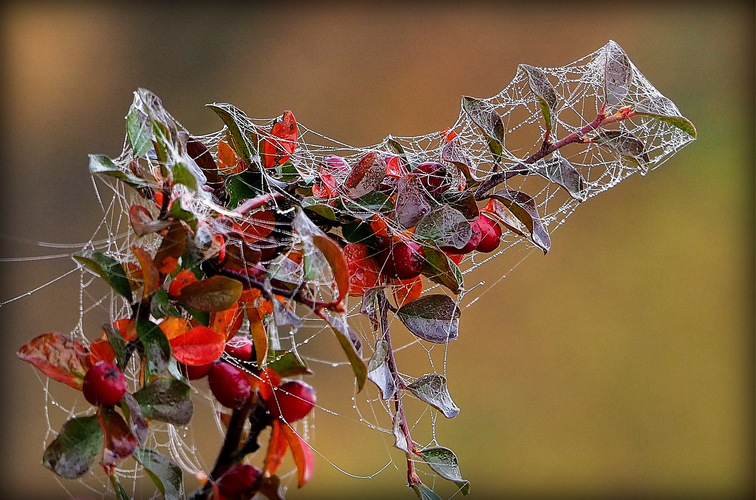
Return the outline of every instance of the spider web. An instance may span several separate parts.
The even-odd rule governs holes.
[[[505,179],[505,188],[527,194],[532,199],[546,233],[553,233],[582,202],[609,189],[630,176],[655,169],[694,138],[672,122],[639,115],[612,124],[610,129],[632,136],[645,146],[641,160],[611,147],[602,147],[593,142],[574,142],[551,156],[567,160],[582,177],[580,193],[569,192],[546,175],[518,175]],[[622,49],[611,41],[606,46],[564,67],[536,68],[547,77],[555,93],[549,133],[552,143],[586,127],[601,112],[613,113],[628,104],[654,103],[657,116],[682,117],[674,104],[655,89],[628,59],[624,69],[631,74],[625,93],[608,106],[605,78],[608,57]],[[458,119],[449,129],[415,137],[387,137],[382,143],[358,148],[335,140],[299,124],[297,146],[290,159],[301,177],[316,179],[324,157],[337,154],[354,166],[368,151],[401,152],[410,164],[443,159],[453,130],[456,158],[463,158],[472,176],[484,181],[498,172],[486,135],[475,118],[462,106]],[[502,117],[503,135],[500,166],[544,170],[549,164],[527,160],[542,147],[547,127],[541,100],[533,88],[531,67],[521,66],[510,84],[493,97],[476,100]],[[314,450],[320,459],[354,477],[373,477],[388,467],[402,470],[404,454],[393,448],[395,406],[370,385],[360,394],[354,387],[351,410],[335,410],[326,403],[318,403],[312,416],[294,425],[298,433],[309,442],[316,421],[333,418],[354,423],[385,436],[387,463],[367,473],[337,464],[339,459]],[[141,199],[134,190],[115,180],[92,182],[104,215],[92,238],[80,250],[95,250],[123,261],[137,262],[130,248],[135,245],[153,253],[159,244],[159,237],[135,237],[129,224],[128,208]],[[316,373],[349,366],[341,351],[333,348],[331,332],[322,320],[299,308],[300,321],[285,317],[271,336],[275,349],[299,354]],[[79,278],[79,322],[70,334],[86,344],[96,338],[97,325],[130,315],[129,305],[82,266],[70,271]],[[209,470],[218,448],[200,450],[201,421],[186,427],[154,422],[146,445],[172,458],[185,472],[185,480]],[[390,325],[401,378],[408,384],[428,373],[446,377],[448,352],[454,345],[427,343],[409,334],[400,322],[392,318]],[[465,255],[459,266],[463,278],[493,259],[506,262],[503,268],[511,270],[537,247],[532,239],[506,228],[496,252],[486,254],[474,252]],[[69,390],[40,376],[45,396],[44,409],[49,428],[43,444],[50,443],[63,420],[92,411],[82,396],[71,398]],[[443,445],[443,437],[436,434],[437,420],[445,415],[424,403],[410,401],[406,408],[413,437],[420,447]],[[368,360],[381,337],[362,313],[361,301],[351,298],[345,315],[367,348],[363,355]],[[447,293],[463,311],[505,275],[490,282],[465,283],[459,294],[451,295],[444,286],[425,280],[423,293]],[[218,429],[216,444],[223,435],[222,411],[201,381],[192,384],[195,414],[203,413]],[[133,460],[125,460],[117,471],[119,478],[132,483],[129,494],[146,499],[155,489]],[[224,213],[211,199],[185,190],[181,197],[182,207],[210,225],[213,213]],[[96,470],[78,480],[91,496],[108,497],[110,486],[102,473]],[[317,279],[309,278],[315,298],[334,299],[333,276],[326,271]],[[261,133],[272,121],[237,115],[233,118],[245,132]],[[295,232],[282,235],[310,259],[323,258]],[[216,157],[218,143],[225,137],[225,129],[198,138]],[[304,282],[304,276],[293,274],[285,255],[279,259],[279,274],[291,282]],[[127,140],[116,164],[126,168],[133,159]],[[346,204],[357,218],[379,213],[376,209]],[[127,371],[132,390],[137,387],[138,368],[133,360]],[[405,229],[392,218],[384,217],[388,229],[398,233]],[[444,397],[443,390],[430,385],[436,399]],[[461,173],[455,174],[454,185],[466,182]],[[282,476],[291,484],[294,469]],[[59,482],[67,492],[70,483]],[[429,473],[423,480],[434,481]]]

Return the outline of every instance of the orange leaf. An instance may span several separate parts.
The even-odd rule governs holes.
[[[272,429],[267,453],[264,461],[263,476],[268,477],[272,476],[278,469],[288,448],[288,441],[286,437],[282,432],[281,423],[277,418],[271,425]]]
[[[243,162],[240,162],[238,157],[232,148],[224,141],[219,141],[217,148],[217,164],[220,172],[225,175],[240,173],[244,170],[244,166]]]
[[[81,389],[84,377],[89,368],[88,357],[88,350],[84,344],[58,333],[52,332],[34,338],[19,349],[16,354],[22,360],[30,363],[49,377],[77,389]]]
[[[211,313],[210,316],[209,327],[212,329],[225,335],[227,340],[235,336],[240,328],[243,321],[243,310],[239,308],[239,303],[235,303],[231,308]]]
[[[251,307],[247,309],[247,315],[250,326],[250,333],[252,337],[255,350],[258,367],[262,367],[267,357],[268,351],[268,339],[266,331],[263,324],[259,309]]]
[[[263,147],[263,159],[265,168],[270,168],[285,163],[296,148],[297,133],[297,125],[296,120],[291,111],[287,110],[283,113],[281,120],[275,123],[270,131],[273,137],[265,139]]]
[[[404,305],[415,300],[421,296],[423,288],[422,277],[418,276],[414,278],[406,280],[392,279],[392,292],[398,307],[402,307]]]
[[[155,264],[163,274],[168,274],[174,272],[177,267],[177,259],[181,257],[185,250],[186,246],[187,228],[179,221],[174,221],[163,238],[154,258]]]
[[[89,362],[90,366],[95,364],[99,361],[105,361],[113,363],[116,357],[114,349],[107,339],[98,339],[90,344]]]
[[[184,269],[178,273],[174,278],[169,288],[169,296],[175,298],[179,296],[183,288],[190,284],[198,281],[198,280],[192,271],[188,269]]]
[[[266,368],[260,373],[259,388],[260,398],[266,401],[272,400],[273,396],[274,388],[279,387],[282,381],[281,377],[278,373],[271,369]]]
[[[142,270],[143,290],[143,297],[147,297],[159,288],[160,284],[160,274],[150,254],[141,248],[135,247],[131,247],[132,252],[136,255]]]
[[[159,327],[169,341],[185,334],[191,329],[192,325],[187,319],[176,317],[169,317],[160,322]]]
[[[308,443],[302,439],[288,424],[281,424],[281,430],[287,441],[292,453],[298,472],[298,487],[300,488],[306,484],[312,477],[314,466],[314,455]]]
[[[129,318],[123,318],[113,322],[112,325],[122,336],[126,342],[130,342],[136,340],[137,336],[136,326],[136,322]]]
[[[186,365],[195,366],[214,362],[219,359],[224,350],[226,339],[224,334],[215,331],[205,326],[198,326],[193,328],[184,334],[170,340],[173,357],[178,361]]]

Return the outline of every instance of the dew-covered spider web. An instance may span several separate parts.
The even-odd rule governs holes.
[[[433,161],[448,166],[449,182],[459,195],[458,208],[471,202],[462,196],[495,177],[490,192],[496,192],[494,213],[504,232],[495,251],[460,254],[456,290],[442,280],[423,279],[423,294],[448,294],[461,312],[462,331],[466,309],[505,276],[495,276],[485,281],[467,282],[466,276],[495,259],[511,272],[528,254],[548,251],[551,235],[581,203],[617,185],[629,176],[654,170],[693,139],[695,131],[670,100],[663,96],[626,57],[617,44],[612,43],[566,66],[550,68],[520,65],[513,80],[498,94],[487,99],[463,98],[458,120],[447,129],[413,137],[389,136],[379,144],[359,148],[325,136],[299,122],[295,149],[289,159],[299,178],[320,183],[324,158],[338,155],[352,167],[372,151],[401,157],[407,166]],[[396,431],[396,404],[370,382],[358,393],[342,350],[334,343],[332,329],[309,309],[300,306],[289,310],[283,305],[275,311],[276,320],[267,324],[273,348],[279,353],[296,353],[316,375],[314,385],[334,382],[348,388],[349,405],[338,406],[323,395],[309,417],[292,425],[312,446],[321,468],[326,464],[356,478],[370,478],[389,470],[405,471],[406,458]],[[196,415],[205,415],[205,429],[200,421],[184,426],[153,422],[146,444],[174,460],[184,472],[187,492],[192,490],[191,478],[208,474],[223,437],[225,412],[210,395],[205,381],[191,382]],[[161,239],[154,234],[135,236],[128,214],[133,204],[145,202],[141,193],[110,175],[93,182],[104,215],[92,238],[76,252],[97,251],[123,262],[139,263],[131,247],[157,252]],[[79,321],[69,335],[87,344],[99,338],[98,325],[129,316],[132,306],[101,282],[87,267],[75,261],[65,280],[79,279]],[[411,334],[397,318],[388,316],[400,379],[407,385],[430,373],[445,381],[448,357],[455,342],[429,342]],[[322,272],[308,276],[305,267],[294,265],[296,252],[312,262],[325,259],[318,248],[305,242],[308,228],[279,230],[269,243],[287,242],[288,248],[270,272],[292,284],[307,282],[308,293],[316,300],[334,300],[334,276],[327,264],[314,266]],[[323,452],[312,439],[320,426],[348,424],[383,436],[379,442],[386,459],[369,471],[346,462],[331,451]],[[442,409],[424,403],[411,394],[404,396],[407,423],[420,450],[444,445],[444,438],[436,433],[438,420],[455,416],[453,381],[448,395],[444,385],[430,383],[423,386]],[[388,233],[405,234],[408,228],[397,216],[398,208],[386,209],[385,198],[362,203],[366,198],[345,197],[342,189],[350,171],[334,171],[334,198],[348,200],[338,208],[357,220],[378,220]],[[68,388],[40,376],[45,396],[44,409],[49,425],[44,445],[53,440],[63,420],[92,411],[89,403]],[[343,318],[359,336],[365,361],[370,360],[384,335],[370,320],[360,296],[350,297]],[[214,227],[213,215],[239,216],[220,206],[205,190],[194,191],[178,186],[182,209],[194,215],[199,227]],[[138,498],[161,497],[134,459],[119,463],[118,474],[130,495]],[[232,107],[220,105],[246,135],[266,136],[273,120],[248,118]],[[97,467],[75,482],[86,487],[91,498],[105,498],[113,494],[107,477]],[[228,136],[228,126],[216,132],[196,137],[217,160],[219,143]],[[113,161],[115,168],[129,173],[135,160],[130,142],[125,140],[123,153]],[[288,472],[281,473],[284,486],[296,486],[296,467],[289,462]],[[132,359],[128,371],[131,391],[137,387],[138,359]],[[426,485],[442,480],[427,467],[418,471]],[[281,197],[271,197],[270,204],[281,212],[292,211]],[[306,201],[320,215],[329,211],[322,200]],[[444,203],[425,196],[431,214]],[[452,483],[445,496],[459,495],[460,486]],[[459,457],[462,470],[475,457]],[[388,286],[386,296],[395,301],[397,291]],[[481,208],[491,197],[471,201]],[[271,193],[280,180],[267,179]],[[209,253],[214,243],[209,239],[203,242]],[[171,117],[180,133],[190,134]],[[193,238],[208,238],[199,228]],[[597,116],[620,118],[596,122]],[[71,483],[59,480],[68,492]],[[148,157],[143,168],[152,167]],[[272,222],[260,219],[257,226]]]

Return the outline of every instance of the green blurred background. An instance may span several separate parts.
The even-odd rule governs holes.
[[[123,6],[6,2],[3,9],[2,241],[2,258],[61,252],[33,246],[34,241],[70,243],[87,241],[102,216],[87,170],[87,153],[120,153],[127,109],[137,86],[152,89],[183,125],[198,135],[219,129],[220,122],[203,104],[230,101],[254,117],[275,117],[288,108],[309,128],[358,147],[374,144],[387,135],[416,135],[449,127],[458,116],[460,95],[493,96],[511,80],[519,63],[559,67],[594,51],[611,39],[620,43],[640,70],[696,124],[700,139],[644,178],[637,176],[582,206],[553,237],[552,251],[545,257],[535,253],[509,273],[513,263],[487,265],[476,279],[508,274],[463,315],[460,339],[448,350],[447,371],[451,392],[462,411],[456,419],[438,423],[438,440],[458,453],[463,475],[472,481],[473,498],[546,497],[742,498],[754,489],[754,127],[754,12],[747,2],[689,3],[538,2],[473,2],[435,3],[286,3],[284,8],[219,3]],[[70,331],[78,319],[78,281],[66,279],[2,307],[2,496],[9,498],[57,498],[63,490],[40,464],[45,430],[43,391],[33,369],[14,358],[15,349],[32,337],[49,330]],[[332,463],[320,458],[313,482],[291,498],[413,498],[404,485],[401,457],[362,425],[330,424],[327,416],[316,415],[312,442]],[[0,263],[2,301],[23,294],[72,268],[64,257],[48,261]],[[343,408],[341,375],[326,374],[319,397],[326,407]],[[391,454],[398,462],[371,480],[352,478],[377,472]]]

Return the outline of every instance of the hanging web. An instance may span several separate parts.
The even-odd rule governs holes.
[[[230,104],[210,104],[226,126],[214,133],[193,137],[163,107],[155,95],[140,89],[127,118],[128,133],[119,158],[92,155],[90,165],[104,218],[89,242],[78,249],[74,275],[79,277],[80,320],[69,336],[91,348],[101,337],[100,325],[135,316],[135,301],[158,275],[169,277],[150,291],[150,321],[156,324],[174,316],[187,321],[209,316],[175,311],[176,295],[170,294],[177,268],[151,275],[144,254],[158,267],[178,260],[180,267],[224,274],[260,291],[235,336],[252,338],[262,325],[268,352],[264,359],[241,361],[224,354],[223,358],[259,378],[261,365],[277,367],[287,379],[322,373],[321,383],[341,376],[350,387],[350,405],[344,410],[320,398],[307,418],[289,424],[306,444],[320,422],[354,424],[382,435],[386,461],[367,472],[315,447],[316,459],[355,477],[370,478],[388,469],[409,470],[410,484],[424,495],[442,479],[451,480],[450,496],[468,492],[456,458],[436,432],[438,419],[453,418],[459,411],[447,380],[446,359],[459,332],[460,314],[496,281],[467,283],[466,276],[495,258],[511,270],[532,250],[548,252],[552,234],[580,204],[634,174],[652,171],[696,137],[693,125],[647,81],[616,43],[611,43],[565,67],[551,68],[520,65],[512,82],[492,98],[463,97],[458,120],[447,129],[416,137],[392,137],[370,147],[354,147],[312,131],[287,112],[275,120],[251,118]],[[208,433],[198,425],[153,421],[141,447],[156,450],[190,478],[209,475],[230,415],[202,381],[189,381],[195,416],[204,413],[219,431],[209,450],[199,446]],[[55,438],[62,422],[92,412],[91,405],[62,385],[44,378],[45,408],[49,426],[45,447]],[[139,459],[118,461],[114,473],[129,495],[140,498],[159,497]],[[95,467],[77,481],[94,497],[109,496],[110,480]],[[491,247],[466,247],[474,239],[481,218],[502,231]],[[403,279],[417,262],[415,250],[397,264],[395,245],[410,242],[410,250],[422,249],[420,276]],[[143,383],[141,358],[133,356],[124,369],[132,392]],[[108,264],[119,262],[134,290],[119,293]],[[300,464],[289,464],[289,470],[279,474],[285,487],[297,484]],[[266,445],[249,461],[262,468]],[[262,311],[260,299],[270,298],[270,311]],[[165,242],[183,246],[177,254]],[[194,487],[180,485],[177,494]],[[259,323],[250,314],[263,315]]]

